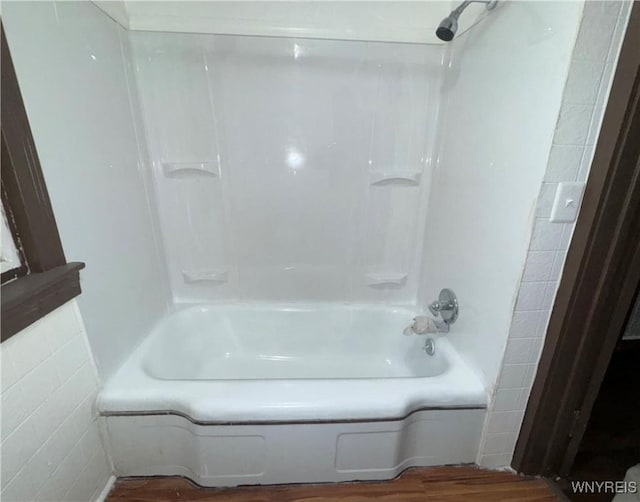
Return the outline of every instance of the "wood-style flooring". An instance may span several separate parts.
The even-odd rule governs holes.
[[[309,485],[293,485],[259,486],[232,488],[201,488],[182,478],[152,478],[119,480],[107,498],[108,502],[204,501],[219,502],[326,502],[330,501],[355,502],[387,501],[392,502],[453,501],[485,501],[489,502],[510,501],[553,501],[558,500],[543,480],[523,477],[511,473],[481,470],[473,467],[439,467],[435,468],[419,468],[407,470],[398,478],[392,481]]]

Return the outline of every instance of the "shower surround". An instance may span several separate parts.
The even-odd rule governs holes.
[[[175,302],[232,301],[310,301],[415,303],[435,142],[442,71],[442,49],[436,46],[157,33],[131,33],[137,82],[149,147],[173,298]]]
[[[208,487],[253,483],[317,482],[392,478],[408,466],[474,462],[487,396],[481,382],[446,339],[436,340],[436,354],[430,357],[423,349],[425,338],[401,334],[415,314],[431,177],[434,168],[444,51],[438,46],[159,33],[130,33],[134,72],[149,149],[159,217],[174,307],[108,383],[98,400],[113,450],[115,467],[121,475],[183,474]],[[185,443],[194,454],[184,456],[173,453]]]
[[[207,485],[385,479],[410,466],[475,461],[487,406],[501,364],[532,225],[533,206],[543,175],[582,10],[581,2],[504,2],[476,25],[463,27],[449,46],[131,31],[105,20],[104,32],[86,30],[82,21],[91,5],[64,1],[54,7],[39,2],[9,4],[3,14],[29,114],[67,250],[89,264],[80,304],[105,385],[97,404],[117,475],[181,474]],[[444,286],[457,291],[461,316],[448,335],[437,335],[434,358],[423,351],[424,338],[401,333]],[[125,126],[83,119],[127,110],[84,97],[79,70],[109,84],[105,89],[129,100],[132,121]],[[86,175],[96,167],[88,153],[78,160],[62,153],[72,151],[70,138],[49,138],[61,118],[76,126],[83,145],[100,145],[104,178]],[[127,160],[115,164],[130,177],[110,176],[112,146],[127,144]],[[134,239],[144,240],[148,261],[126,252]],[[117,229],[109,210],[92,202],[106,200],[120,210]],[[91,246],[96,227],[107,229],[98,244]],[[431,31],[451,4],[439,5]],[[65,64],[42,66],[43,53]],[[68,197],[69,186],[77,187],[84,199]],[[109,62],[122,78],[109,80]]]
[[[183,474],[209,487],[253,483],[319,482],[391,478],[408,466],[474,462],[477,455],[488,397],[498,371],[524,258],[532,208],[545,166],[577,25],[537,40],[515,29],[528,18],[525,11],[506,4],[497,20],[487,20],[452,46],[138,32],[130,33],[133,93],[139,100],[174,307],[108,382],[99,400],[119,475]],[[448,336],[437,335],[434,357],[423,351],[425,337],[400,335],[444,285],[460,291],[461,315]],[[502,120],[515,109],[529,117],[529,135],[503,144],[514,124]],[[580,13],[580,6],[537,5],[542,24]],[[507,67],[499,36],[507,31],[523,59]],[[515,67],[530,85],[515,80],[507,97],[495,80],[507,80]],[[518,161],[527,167],[518,177],[509,175]],[[505,234],[489,232],[500,221]],[[472,54],[490,49],[495,58]],[[191,453],[175,453],[184,444]]]

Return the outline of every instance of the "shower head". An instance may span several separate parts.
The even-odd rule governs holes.
[[[447,42],[451,41],[454,37],[457,31],[458,27],[457,15],[453,15],[455,11],[441,21],[436,30],[436,36],[443,41]]]
[[[458,28],[458,18],[470,3],[482,3],[486,4],[486,10],[492,10],[496,5],[498,0],[465,0],[446,17],[441,21],[436,30],[436,36],[443,41],[448,42],[454,38]]]

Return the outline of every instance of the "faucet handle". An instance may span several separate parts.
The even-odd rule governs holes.
[[[440,303],[437,300],[432,302],[432,303],[428,305],[428,309],[430,312],[434,317],[438,317],[441,307]]]
[[[434,317],[440,316],[448,325],[452,324],[458,319],[459,309],[457,298],[454,292],[451,289],[445,288],[441,290],[438,300],[437,300],[428,305],[428,309]]]

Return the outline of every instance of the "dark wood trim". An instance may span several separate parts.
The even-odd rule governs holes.
[[[21,240],[20,241],[18,228],[11,207],[6,190],[2,181],[1,186],[1,196],[3,207],[7,219],[7,223],[11,232],[19,256],[20,266],[12,270],[7,271],[1,274],[1,283],[3,284],[8,281],[25,275],[29,272]],[[8,157],[7,149],[5,143],[3,135],[1,138],[1,164],[4,169],[12,169],[11,161]]]
[[[79,272],[84,266],[83,262],[67,264],[45,182],[3,27],[0,22],[1,62],[1,120],[2,202],[6,212],[9,225],[19,252],[22,266],[2,274],[1,309],[2,318],[1,331],[1,342],[5,340],[79,294],[80,290]]]
[[[42,272],[66,263],[62,246],[41,167],[8,46],[3,27],[1,33],[1,90],[2,102],[1,111],[2,145],[2,184],[19,231],[19,235],[29,270],[34,273]]]
[[[12,280],[25,275],[29,272],[25,265],[16,268],[6,271],[1,274],[1,278],[2,284],[9,282]]]
[[[83,263],[75,262],[53,268],[45,272],[30,274],[20,279],[7,284],[2,287],[2,312],[1,341],[4,341],[14,334],[18,332],[73,298],[81,293],[79,271],[85,267]]]
[[[12,281],[12,280],[28,274],[28,270],[25,266],[22,266],[6,271],[1,274],[1,278],[2,284]]]
[[[542,355],[511,466],[523,473],[550,475],[566,474],[572,464],[591,412],[593,404],[640,281],[640,49],[640,2],[633,6],[595,153],[580,215],[577,222],[549,325]]]

